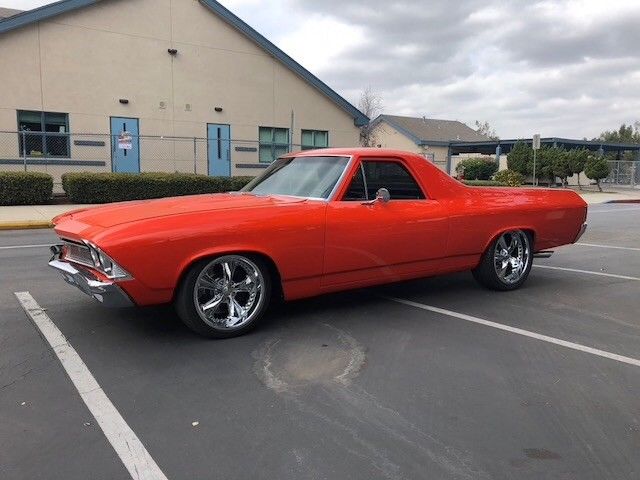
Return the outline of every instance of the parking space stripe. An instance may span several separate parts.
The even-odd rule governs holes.
[[[109,399],[81,358],[62,333],[34,299],[29,292],[16,292],[15,295],[26,312],[56,355],[88,409],[95,418],[103,432],[134,480],[168,480],[164,474],[136,435],[123,418]]]
[[[457,312],[400,298],[383,296],[383,298],[402,304],[424,310],[459,319],[505,331],[550,343],[619,362],[635,366],[640,367],[640,360],[633,358],[620,355],[579,344],[563,340],[523,329],[502,324]]]
[[[632,251],[640,251],[640,248],[628,247],[617,246],[609,245],[596,244],[586,243],[576,243],[575,245],[600,248],[615,249],[625,250]]]
[[[629,280],[640,281],[640,277],[636,277],[600,272],[585,270],[563,267],[552,266],[544,265],[533,265],[533,267],[538,268],[555,270],[566,271],[576,273],[587,274],[599,276]]]
[[[38,245],[22,245],[4,246],[0,246],[0,250],[12,249],[33,248],[41,248],[45,247],[47,248],[51,246],[51,244],[42,244]]]

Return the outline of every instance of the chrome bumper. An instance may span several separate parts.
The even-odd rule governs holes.
[[[115,282],[98,280],[95,276],[89,269],[78,265],[72,264],[60,258],[61,250],[61,246],[55,245],[51,247],[53,256],[49,262],[49,266],[60,272],[64,280],[69,284],[74,286],[107,307],[117,308],[130,307],[135,305],[127,295]]]
[[[579,240],[585,232],[587,228],[588,224],[586,222],[581,226],[580,230],[575,239],[573,242],[574,243],[578,242]]]

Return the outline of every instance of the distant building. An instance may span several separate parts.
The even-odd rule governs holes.
[[[371,122],[372,135],[376,146],[383,148],[390,148],[414,152],[424,156],[445,171],[450,172],[450,146],[452,142],[467,142],[490,141],[488,137],[480,134],[462,122],[451,120],[443,120],[420,117],[412,117],[389,115],[381,115]]]
[[[287,150],[359,145],[359,127],[368,123],[368,118],[331,88],[215,0],[62,0],[30,11],[0,10],[0,59],[3,68],[0,95],[0,169],[22,169],[25,162],[31,171],[42,165],[59,180],[60,173],[71,171],[184,171],[220,175],[255,175]],[[139,136],[176,137],[194,140],[160,144],[150,139],[138,141]],[[29,131],[23,139],[16,131]],[[102,136],[79,136],[75,134],[98,134]],[[204,140],[196,145],[195,137]]]
[[[17,13],[22,13],[22,10],[11,9],[9,8],[0,7],[0,19],[2,19],[10,17],[19,14]]]

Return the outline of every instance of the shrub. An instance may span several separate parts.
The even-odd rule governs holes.
[[[229,182],[229,191],[237,191],[241,189],[249,183],[255,177],[247,176],[239,176],[233,177],[228,178]]]
[[[511,170],[507,169],[499,172],[495,174],[494,179],[496,181],[507,186],[516,187],[521,186],[524,182],[524,177],[521,173]]]
[[[595,180],[599,191],[602,191],[600,180],[607,177],[610,172],[610,166],[608,162],[605,157],[601,156],[589,156],[586,162],[584,171],[586,176],[590,179]]]
[[[158,198],[196,194],[215,193],[238,190],[251,180],[251,177],[211,177],[204,175],[181,173],[164,173],[160,172],[135,174],[131,173],[90,173],[67,173],[62,176],[62,184],[64,190],[72,202],[81,204],[90,203],[105,203],[121,201]]]
[[[480,186],[495,187],[499,187],[508,186],[504,183],[499,181],[493,180],[465,180],[461,181],[466,185],[471,186]]]
[[[46,204],[52,198],[53,180],[52,176],[44,173],[34,172],[0,172],[0,205],[31,205]]]
[[[498,171],[498,165],[494,159],[486,158],[467,158],[458,163],[456,170],[459,176],[460,176],[466,180],[488,180]]]

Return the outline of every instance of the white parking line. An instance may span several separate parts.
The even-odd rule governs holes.
[[[616,249],[632,251],[640,251],[640,248],[628,247],[617,246],[609,245],[596,244],[586,243],[575,243],[575,245],[585,246],[590,247],[604,248],[611,249]]]
[[[526,330],[486,320],[476,317],[433,306],[398,298],[384,296],[383,298],[402,304],[467,321],[535,339],[605,358],[635,366],[640,367],[640,360],[597,349],[579,344],[540,334]]]
[[[629,280],[640,281],[640,277],[627,276],[602,272],[593,271],[562,267],[551,266],[545,265],[532,265],[536,268],[548,269],[578,273],[615,278]]]
[[[168,480],[139,439],[120,414],[95,379],[81,358],[62,333],[28,292],[16,292],[15,295],[28,315],[54,351],[85,404],[95,418],[102,430],[133,479],[138,480]]]
[[[33,248],[38,248],[49,247],[53,244],[41,244],[37,245],[22,245],[4,246],[0,246],[0,250],[11,249]]]

